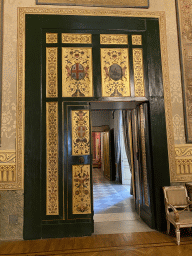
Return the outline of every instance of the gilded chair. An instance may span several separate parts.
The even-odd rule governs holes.
[[[187,192],[187,190],[185,186],[165,186],[167,187],[163,187],[165,202],[165,208],[167,223],[167,232],[169,235],[170,229],[170,223],[172,223],[176,229],[176,234],[177,244],[180,245],[180,228],[192,227],[192,213],[189,208],[189,205],[192,204],[192,203],[189,199]]]

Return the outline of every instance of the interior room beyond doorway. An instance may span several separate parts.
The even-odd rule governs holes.
[[[94,234],[109,234],[135,232],[144,232],[153,231],[143,222],[135,209],[135,205],[133,193],[131,187],[131,175],[130,168],[126,154],[124,142],[123,126],[122,121],[122,110],[107,109],[103,109],[91,110],[92,134],[92,143],[93,187],[93,198],[94,220]]]

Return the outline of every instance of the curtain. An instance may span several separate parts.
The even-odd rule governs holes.
[[[116,110],[114,114],[114,132],[115,156],[116,173],[116,180],[117,182],[121,182],[122,177],[121,176],[121,151],[120,136],[120,132],[121,118],[121,114],[119,110]]]
[[[129,165],[131,174],[132,174],[132,170],[131,155],[130,143],[129,128],[129,122],[131,119],[131,111],[127,110],[122,110],[122,117],[123,131],[124,139],[125,149]],[[131,177],[131,182],[130,193],[132,196],[133,192],[132,183],[132,179]]]

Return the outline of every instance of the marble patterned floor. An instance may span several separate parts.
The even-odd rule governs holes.
[[[94,234],[112,234],[119,233],[140,232],[144,232],[155,231],[150,228],[140,219],[139,215],[135,212],[134,205],[134,200],[132,195],[130,195],[130,186],[117,183],[109,181],[104,177],[100,169],[93,168],[93,186],[94,208]]]

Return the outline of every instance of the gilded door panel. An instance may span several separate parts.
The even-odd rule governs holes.
[[[57,63],[58,59],[58,48],[56,47],[47,47],[46,50],[46,97],[52,97],[50,98],[58,97],[58,67]]]
[[[124,34],[116,34],[118,35],[112,34],[101,34],[100,37],[100,44],[106,44],[117,45],[121,45],[128,44],[128,35]]]
[[[101,66],[102,88],[102,96],[105,97],[123,97],[130,96],[129,72],[129,66],[128,49],[126,48],[101,48]]]
[[[90,153],[90,141],[89,136],[90,132],[89,125],[89,110],[72,110],[72,116],[71,114],[72,124],[72,154],[73,156],[78,155],[89,155]]]
[[[92,48],[86,47],[76,48],[78,47],[66,47],[68,48],[63,47],[62,50],[62,93],[63,97],[92,97],[93,95],[93,91],[92,70]]]
[[[92,42],[92,34],[86,34],[70,33],[62,33],[62,43],[73,44],[91,44]]]
[[[72,188],[73,192],[72,205],[72,210],[73,214],[91,214],[91,200],[90,181],[90,165],[73,165],[72,168]]]
[[[65,124],[64,127],[66,127],[64,132],[68,136],[65,136],[64,148],[66,148],[65,153],[65,160],[67,171],[67,180],[68,194],[67,201],[68,207],[67,218],[68,220],[78,218],[90,219],[93,223],[92,215],[93,217],[92,194],[92,178],[91,167],[92,169],[90,150],[91,144],[90,113],[89,106],[88,102],[64,102],[64,111],[67,115],[67,119],[64,119]]]
[[[59,213],[59,197],[58,176],[58,102],[47,102],[46,105],[46,160],[46,211],[46,215],[58,215]]]
[[[134,48],[133,51],[133,61],[134,77],[135,95],[135,97],[143,97],[145,96],[144,81],[144,77],[143,60],[143,50],[139,48]]]

